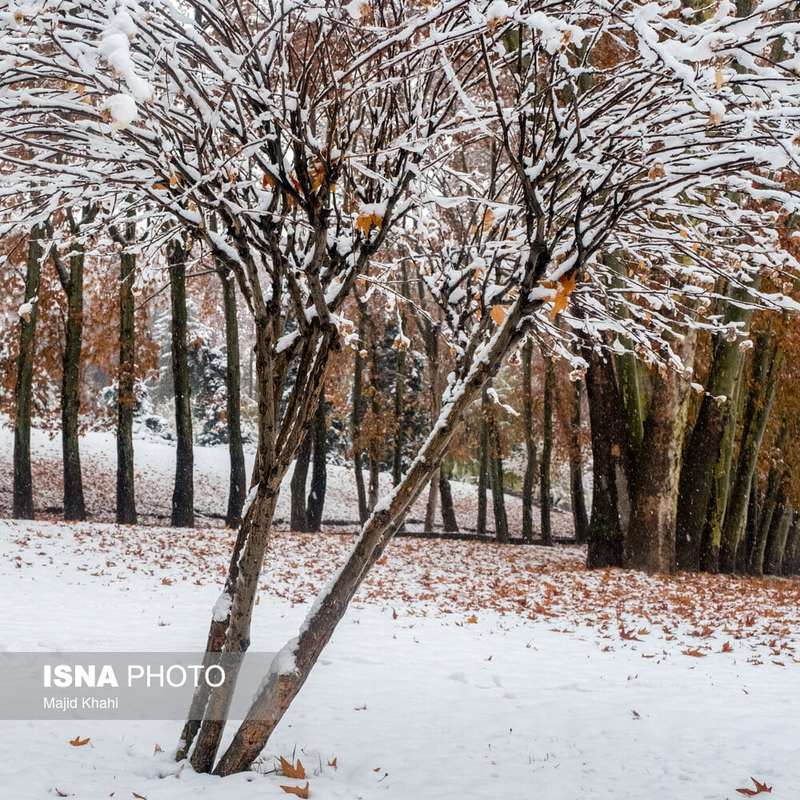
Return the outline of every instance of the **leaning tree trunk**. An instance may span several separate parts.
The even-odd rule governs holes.
[[[13,460],[13,517],[17,519],[32,519],[34,515],[33,502],[30,446],[33,366],[35,350],[35,331],[38,312],[38,298],[43,250],[41,243],[43,231],[41,226],[37,225],[31,228],[28,245],[24,302],[27,310],[20,314],[19,350],[16,362],[14,447]]]
[[[312,426],[313,444],[312,472],[306,510],[306,522],[308,531],[316,532],[320,531],[321,527],[327,487],[327,407],[323,389]]]
[[[524,541],[531,543],[534,537],[533,532],[533,501],[535,477],[538,470],[537,463],[537,455],[534,434],[534,423],[532,381],[533,339],[527,338],[522,349],[522,363],[523,369],[522,384],[522,420],[526,452],[526,462],[522,490],[522,534]]]
[[[171,354],[175,404],[176,435],[177,439],[175,480],[172,503],[171,526],[176,527],[194,527],[193,464],[193,444],[191,410],[191,389],[188,362],[187,331],[186,270],[185,262],[186,252],[182,245],[173,241],[168,248],[168,256],[170,273],[171,325]]]
[[[135,406],[135,333],[133,284],[136,266],[136,255],[125,248],[126,244],[131,246],[135,240],[135,223],[130,219],[126,225],[126,236],[120,258],[119,309],[119,365],[117,387],[117,426],[116,439],[117,459],[116,482],[116,520],[118,524],[136,524],[137,520],[134,485],[133,421]]]
[[[512,308],[506,320],[487,347],[481,362],[473,365],[464,381],[454,387],[434,429],[400,483],[367,521],[349,558],[332,582],[317,599],[297,638],[288,642],[276,657],[233,741],[215,769],[216,774],[227,775],[247,769],[263,749],[268,739],[304,683],[369,569],[381,555],[413,503],[424,489],[445,453],[456,425],[469,405],[478,397],[482,388],[524,330],[520,330],[521,310],[519,304]]]
[[[584,543],[588,540],[589,532],[589,524],[583,480],[583,465],[581,441],[581,381],[576,381],[571,384],[572,388],[569,439],[570,494],[575,539],[577,543]]]
[[[543,354],[545,376],[543,396],[543,416],[542,453],[540,465],[540,525],[543,544],[552,546],[552,532],[551,509],[552,498],[551,483],[551,466],[553,443],[553,412],[555,385],[555,369],[552,359]]]
[[[61,406],[62,424],[62,453],[64,488],[64,519],[69,520],[84,520],[86,515],[81,468],[79,445],[80,376],[83,318],[83,277],[85,256],[83,246],[77,241],[73,241],[67,267],[57,258],[57,269],[67,303],[67,315],[65,329],[65,345],[62,362]]]
[[[689,383],[676,371],[663,367],[666,374],[656,371],[653,377],[651,398],[643,432],[643,437],[636,464],[637,475],[633,492],[630,523],[626,543],[626,567],[653,573],[670,573],[676,567],[676,521],[682,450],[688,410],[687,404]],[[694,333],[684,335],[680,354],[685,365],[691,367],[694,354]]]
[[[226,514],[226,526],[235,528],[239,526],[246,493],[247,483],[241,424],[241,374],[235,280],[232,271],[220,266],[218,273],[222,284],[226,343],[226,422],[230,467],[228,499]]]
[[[783,356],[783,350],[771,330],[757,334],[754,352],[750,394],[744,424],[737,468],[723,529],[720,550],[720,571],[733,572],[737,565],[737,556],[744,534],[750,493],[759,451],[774,398],[776,382]]]

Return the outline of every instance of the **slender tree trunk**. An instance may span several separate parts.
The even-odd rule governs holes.
[[[749,563],[749,573],[756,575],[764,574],[769,541],[775,534],[776,515],[779,516],[786,502],[785,485],[785,467],[779,454],[779,462],[773,462],[769,470],[765,494],[757,527],[757,534]],[[776,442],[776,448],[780,454],[783,450],[788,432],[787,420],[783,420]]]
[[[509,533],[505,503],[504,481],[502,451],[499,427],[497,423],[496,409],[492,406],[489,410],[489,469],[496,540],[501,543],[507,543],[509,539]]]
[[[381,417],[380,397],[379,392],[378,335],[372,315],[367,317],[369,336],[369,378],[368,395],[370,399],[370,407],[373,424]],[[369,513],[373,511],[377,503],[380,492],[380,478],[381,442],[376,435],[374,429],[369,441],[368,450],[369,479],[367,500]]]
[[[314,418],[312,429],[313,445],[312,475],[307,503],[306,518],[307,527],[309,531],[320,531],[326,494],[327,478],[327,407],[323,390]]]
[[[43,250],[41,242],[43,234],[42,226],[36,225],[30,230],[26,264],[26,276],[24,302],[28,304],[29,312],[20,315],[19,351],[16,362],[15,403],[13,498],[13,517],[17,519],[34,519],[30,446],[33,366],[35,350],[35,331],[38,312],[38,298]]]
[[[488,504],[487,499],[487,493],[489,482],[489,426],[488,417],[490,413],[488,395],[484,390],[481,399],[481,413],[479,443],[478,474],[478,502],[476,528],[478,535],[485,535],[487,531]]]
[[[359,349],[355,350],[352,394],[351,401],[351,437],[353,445],[353,459],[355,483],[357,492],[359,520],[362,525],[369,516],[363,473],[363,464],[361,434],[361,426],[363,418],[363,376],[364,360],[362,354],[362,349],[365,337],[365,328],[363,314],[360,319],[359,332]]]
[[[230,467],[228,499],[226,514],[226,526],[235,528],[239,526],[247,488],[246,470],[241,427],[241,377],[238,324],[235,281],[232,272],[221,267],[218,272],[222,284],[226,343],[226,421]]]
[[[572,390],[569,439],[570,493],[575,539],[577,543],[584,543],[588,540],[589,532],[589,524],[583,480],[583,465],[581,441],[581,381],[576,381],[570,385]]]
[[[441,408],[439,333],[439,325],[427,324],[425,336],[430,375],[431,395],[431,419],[436,420],[439,415]],[[439,499],[439,469],[437,468],[432,474],[427,497],[424,527],[427,532],[435,530],[438,503]]]
[[[171,334],[172,367],[175,401],[175,414],[177,439],[175,485],[173,494],[171,523],[173,527],[192,527],[194,523],[193,482],[193,444],[191,410],[191,390],[188,363],[187,332],[186,271],[185,263],[186,253],[181,244],[172,241],[168,250],[170,274],[170,293],[172,317]]]
[[[313,435],[310,430],[304,438],[298,451],[290,484],[290,530],[303,532],[308,530],[308,525],[306,509],[306,491],[307,479],[313,442]]]
[[[439,472],[439,480],[441,504],[441,511],[444,530],[447,532],[458,532],[459,528],[457,520],[450,482],[451,472],[451,468],[449,464],[443,463]]]
[[[136,266],[136,255],[126,250],[123,242],[123,250],[120,256],[119,310],[120,314],[119,341],[119,363],[117,401],[117,432],[116,439],[117,459],[116,482],[116,520],[118,524],[137,524],[134,482],[133,421],[135,406],[135,333],[133,284]],[[126,227],[126,242],[131,245],[135,240],[135,222],[129,218]]]
[[[662,374],[657,371],[653,374],[651,399],[645,423],[642,443],[636,463],[637,476],[632,499],[631,518],[626,544],[626,566],[652,573],[670,573],[676,567],[676,545],[675,536],[681,459],[687,414],[688,382],[674,370]],[[695,335],[691,333],[684,336],[681,355],[684,364],[690,367],[693,362]]]
[[[83,274],[85,257],[82,246],[77,241],[72,243],[72,251],[69,258],[69,271],[63,286],[67,300],[67,314],[63,360],[61,404],[62,418],[62,449],[64,488],[64,516],[66,520],[84,520],[86,515],[81,468],[79,444],[80,376],[83,317]]]
[[[771,330],[757,334],[753,358],[753,367],[747,412],[745,417],[737,469],[723,528],[720,549],[720,571],[731,572],[736,569],[737,553],[744,534],[747,517],[747,511],[751,488],[759,451],[774,398],[775,388],[783,354],[782,349]]]
[[[540,523],[542,540],[544,545],[552,545],[551,504],[552,500],[551,481],[551,461],[553,445],[553,410],[555,386],[555,369],[552,359],[544,355],[543,359],[545,375],[543,398],[543,438],[542,455],[540,465]]]
[[[402,477],[403,467],[403,452],[405,445],[405,389],[406,367],[406,352],[405,347],[399,347],[396,352],[395,359],[394,413],[395,423],[392,463],[393,486],[398,485]]]
[[[533,528],[533,506],[535,477],[538,471],[536,445],[534,435],[534,421],[532,379],[533,344],[532,338],[528,338],[525,342],[522,349],[522,364],[523,368],[522,383],[522,421],[523,425],[526,451],[526,461],[522,491],[522,534],[524,541],[531,543],[534,537]]]

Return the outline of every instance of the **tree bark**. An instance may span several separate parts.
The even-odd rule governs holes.
[[[135,405],[135,332],[133,287],[136,265],[136,255],[124,248],[135,241],[135,223],[129,216],[120,261],[119,306],[119,365],[117,389],[117,432],[116,439],[117,459],[116,482],[116,520],[118,524],[137,524],[137,515],[135,498],[134,475],[133,420]]]
[[[313,436],[310,430],[304,438],[297,454],[290,484],[290,530],[304,532],[308,530],[308,526],[306,506],[306,486],[313,442]]]
[[[543,354],[545,376],[543,398],[543,423],[542,452],[540,466],[540,525],[543,544],[552,546],[552,533],[551,510],[552,495],[551,488],[551,464],[553,444],[553,406],[555,387],[555,369],[552,359]]]
[[[353,460],[355,483],[357,492],[359,520],[363,525],[369,515],[363,473],[363,462],[360,430],[363,418],[363,373],[364,361],[361,350],[365,339],[365,326],[363,316],[361,314],[359,328],[359,349],[355,350],[352,394],[351,399],[351,437],[353,445]]]
[[[314,532],[320,531],[326,494],[327,480],[327,407],[323,390],[314,418],[312,429],[313,447],[312,472],[306,512],[307,530]]]
[[[175,406],[176,434],[177,438],[175,483],[172,501],[171,526],[176,527],[194,527],[193,482],[193,444],[191,410],[191,389],[188,364],[187,330],[186,271],[185,263],[186,252],[182,244],[172,241],[168,248],[168,256],[170,276],[170,293],[172,317],[171,328],[171,351]]]
[[[583,480],[583,464],[581,442],[581,381],[575,381],[572,385],[572,397],[570,421],[569,441],[570,493],[575,539],[577,543],[584,543],[588,540],[589,532],[589,524]]]
[[[711,505],[715,487],[721,488],[719,479],[720,461],[725,461],[725,441],[731,442],[736,422],[735,390],[741,375],[742,360],[738,340],[729,341],[728,336],[719,336],[714,349],[712,365],[698,416],[686,446],[681,474],[677,527],[677,545],[678,567],[685,570],[698,570],[703,559],[712,567],[718,558],[719,543],[709,542],[704,534],[708,529]],[[725,322],[748,324],[752,312],[729,303]],[[749,288],[731,292],[733,300],[744,300]],[[728,494],[722,490],[714,498],[720,503],[726,500]],[[716,519],[725,512],[722,508],[716,510]]]
[[[487,493],[489,482],[489,426],[488,422],[489,408],[488,394],[484,391],[481,398],[481,409],[479,443],[478,474],[478,489],[476,530],[479,535],[485,535],[487,531],[488,503]]]
[[[441,512],[444,530],[447,532],[458,532],[459,528],[456,515],[450,482],[451,469],[449,464],[443,463],[440,468],[439,473],[439,491],[441,502]]]
[[[509,534],[505,504],[503,465],[501,443],[495,408],[490,405],[488,420],[489,452],[489,469],[496,540],[506,544],[509,540]]]
[[[34,519],[30,446],[33,366],[35,351],[35,332],[38,313],[38,299],[43,251],[41,240],[44,232],[41,225],[32,226],[29,236],[26,264],[26,276],[24,302],[30,305],[30,314],[20,316],[19,350],[16,362],[15,395],[15,414],[13,466],[13,518],[18,519]]]
[[[797,574],[800,570],[800,511],[794,511],[789,531],[787,538],[787,542],[782,567],[782,574],[786,576],[792,576]]]
[[[533,502],[535,477],[538,471],[536,446],[534,435],[534,420],[532,378],[533,340],[529,337],[525,342],[522,349],[522,364],[523,368],[522,383],[522,416],[526,453],[526,461],[522,491],[522,534],[524,541],[531,543],[534,537],[533,528]]]
[[[83,316],[83,278],[85,255],[83,246],[76,240],[72,242],[68,265],[62,262],[55,249],[51,250],[67,304],[67,315],[65,329],[65,344],[62,361],[61,405],[62,427],[62,455],[64,487],[64,520],[85,520],[86,514],[82,479],[79,444],[80,381]]]
[[[226,514],[226,526],[234,528],[239,527],[247,488],[246,470],[241,427],[241,374],[235,280],[232,271],[221,266],[218,271],[222,286],[225,323],[226,351],[226,421],[230,466],[228,500]]]
[[[687,413],[688,382],[674,370],[668,370],[665,374],[657,372],[653,375],[651,398],[645,423],[642,443],[636,463],[637,477],[635,483],[631,507],[631,518],[626,541],[626,567],[653,573],[670,573],[676,567],[676,521],[681,460]],[[693,333],[686,333],[681,344],[683,363],[691,367],[693,360],[695,338]]]
[[[589,403],[593,464],[593,487],[587,560],[587,565],[592,568],[622,565],[624,543],[622,522],[620,518],[620,493],[626,493],[627,487],[618,485],[623,472],[623,458],[617,397],[610,364],[603,362],[600,356],[593,350],[588,354],[589,368],[586,376],[587,394]]]
[[[774,398],[775,388],[783,354],[782,348],[773,335],[772,331],[768,330],[757,334],[753,358],[753,365],[747,409],[745,417],[737,469],[723,528],[720,549],[720,571],[733,572],[737,565],[737,554],[744,535],[750,493],[759,451]]]
[[[790,529],[793,522],[793,509],[786,504],[785,494],[783,501],[776,511],[767,545],[764,567],[764,574],[773,575],[783,575],[783,563]]]

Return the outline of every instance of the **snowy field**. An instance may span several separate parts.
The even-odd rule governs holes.
[[[369,798],[473,800],[508,796],[562,800],[590,798],[732,798],[755,777],[772,787],[775,800],[795,800],[800,794],[800,583],[780,580],[759,581],[703,576],[658,579],[612,571],[588,573],[576,548],[503,547],[472,542],[405,540],[394,543],[364,586],[309,681],[272,738],[256,772],[222,780],[179,768],[169,759],[179,731],[179,722],[3,722],[0,773],[3,797],[22,800],[58,797],[237,800],[289,797],[280,786],[305,784],[274,774],[277,755],[299,756],[308,772],[310,797],[322,800]],[[203,644],[211,607],[218,594],[231,534],[221,529],[190,530],[3,522],[0,641],[9,650],[195,650]],[[253,649],[266,650],[280,646],[296,630],[313,595],[348,551],[348,536],[278,533],[262,585],[253,628]],[[85,747],[69,746],[75,736],[91,738]]]
[[[159,437],[138,435],[134,438],[137,508],[141,521],[164,524],[169,521],[175,465],[175,445]],[[113,432],[89,432],[81,437],[81,456],[87,511],[94,520],[114,521],[116,445]],[[200,526],[222,525],[227,502],[229,459],[227,445],[194,448],[194,469],[196,524]],[[47,514],[61,511],[63,500],[60,435],[33,428],[31,449],[35,508]],[[324,519],[332,529],[353,528],[359,518],[351,468],[329,464]],[[11,515],[13,430],[0,415],[0,514]],[[477,515],[477,496],[474,485],[453,481],[452,486],[456,515],[462,530],[474,529]],[[506,500],[509,525],[512,532],[521,530],[522,504],[518,497],[507,495]],[[572,536],[571,514],[556,510],[553,514],[553,530],[556,537]],[[278,527],[288,524],[290,472],[286,477],[276,513]],[[409,529],[419,529],[425,513],[425,496],[416,502],[411,511]],[[381,490],[388,491],[391,486],[390,475],[381,474]],[[245,450],[248,474],[253,462],[253,452]]]

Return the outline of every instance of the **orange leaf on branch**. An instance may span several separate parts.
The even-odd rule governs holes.
[[[551,310],[551,318],[554,319],[559,313],[567,308],[570,295],[577,285],[577,277],[575,272],[563,276],[559,279],[553,306]]]

